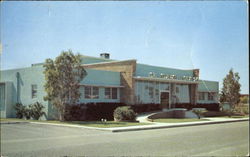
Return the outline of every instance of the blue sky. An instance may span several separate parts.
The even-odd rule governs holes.
[[[120,2],[110,1],[98,2],[94,1],[56,2],[46,1],[44,2],[1,2],[1,40],[2,46],[1,69],[10,69],[14,68],[27,67],[34,63],[38,63],[42,62],[47,58],[54,58],[59,55],[61,51],[71,49],[82,54],[92,56],[99,56],[99,53],[106,52],[110,53],[112,59],[122,60],[131,59],[136,59],[140,63],[169,67],[185,69],[199,68],[201,79],[219,81],[221,87],[223,79],[231,67],[241,75],[240,83],[242,84],[242,93],[249,93],[248,42],[247,3],[243,1],[158,1],[154,2],[150,1],[130,2],[126,1]]]

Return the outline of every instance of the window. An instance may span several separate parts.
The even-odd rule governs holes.
[[[118,91],[117,93],[117,88],[105,88],[105,99],[117,99],[118,98],[117,95]]]
[[[154,88],[153,87],[149,87],[149,95],[152,100],[154,97]]]
[[[111,99],[111,88],[105,88],[105,99]]]
[[[92,87],[92,99],[98,99],[99,97],[99,88],[97,87]]]
[[[85,98],[88,99],[98,99],[99,97],[99,88],[97,87],[85,86],[85,92],[84,90],[85,96]]]
[[[205,100],[205,93],[203,92],[199,92],[199,100]]]
[[[112,88],[112,99],[117,99],[117,88]]]
[[[91,87],[89,86],[85,86],[84,90],[85,88],[84,92],[85,94],[85,98],[90,99],[91,99]]]
[[[179,93],[179,87],[176,87],[176,93]]]
[[[208,100],[214,100],[214,93],[208,93]]]
[[[32,98],[36,98],[37,96],[37,85],[31,85],[31,94]]]

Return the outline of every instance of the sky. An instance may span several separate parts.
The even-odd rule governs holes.
[[[3,70],[16,68],[29,67],[31,64],[44,62],[46,58],[54,58],[59,55],[61,51],[70,49],[75,53],[91,56],[99,57],[99,54],[105,52],[110,53],[112,59],[118,60],[137,59],[137,62],[147,64],[180,69],[191,69],[196,68],[200,69],[200,78],[206,80],[219,81],[221,89],[223,80],[231,68],[240,75],[241,91],[244,94],[249,93],[249,83],[248,24],[248,5],[246,1],[143,1],[136,2],[122,1],[104,1],[100,2],[94,1],[76,1],[72,2],[66,1],[57,2],[46,1],[6,2],[1,2],[1,40],[2,50],[0,68]]]

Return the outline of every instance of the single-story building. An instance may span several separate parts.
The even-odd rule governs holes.
[[[163,67],[149,65],[137,63],[136,59],[119,61],[110,59],[108,53],[102,53],[100,57],[82,56],[82,65],[87,72],[87,76],[81,81],[80,86],[81,97],[80,98],[79,103],[101,102],[108,102],[112,103],[117,102],[124,103],[129,105],[150,104],[162,104],[162,108],[174,108],[176,104],[187,103],[195,105],[196,104],[213,104],[218,102],[219,83],[214,81],[199,80],[199,69],[192,69],[186,70]],[[53,109],[51,104],[43,99],[46,94],[44,88],[45,81],[43,63],[39,63],[37,64],[32,64],[31,67],[7,70],[2,70],[0,73],[0,105],[1,117],[15,117],[15,111],[13,107],[17,102],[27,105],[37,102],[42,103],[45,107],[46,119],[53,119]]]

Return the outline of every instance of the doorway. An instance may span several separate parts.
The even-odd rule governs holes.
[[[167,91],[163,91],[162,93],[161,91],[160,98],[160,103],[163,109],[169,109],[170,107],[170,99],[169,92]]]

